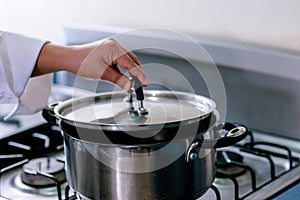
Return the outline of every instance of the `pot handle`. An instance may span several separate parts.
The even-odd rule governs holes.
[[[217,140],[214,146],[214,148],[221,148],[233,145],[239,142],[245,138],[247,136],[248,130],[244,125],[226,122],[226,123],[218,125],[216,128],[217,130],[215,131],[219,132],[222,136],[219,138]],[[204,140],[204,143],[209,143],[208,141]],[[210,142],[214,142],[216,141],[212,141]]]
[[[43,109],[42,111],[42,115],[45,120],[49,123],[54,125],[58,125],[58,117],[55,115],[54,110],[54,108],[61,102],[55,102],[57,103],[53,103],[49,105],[48,106],[48,107]]]
[[[215,134],[219,134],[222,135],[221,137],[217,136],[217,139],[203,139],[203,137],[201,137],[190,145],[186,153],[186,161],[188,162],[191,160],[195,160],[198,156],[199,148],[207,149],[220,148],[227,147],[235,144],[242,140],[247,136],[248,130],[245,126],[239,124],[235,124],[227,122],[226,123],[217,125],[213,130]]]

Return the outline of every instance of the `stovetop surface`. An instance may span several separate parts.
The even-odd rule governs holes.
[[[0,161],[0,200],[5,199],[10,199],[14,200],[22,199],[41,200],[45,199],[48,200],[57,199],[57,188],[54,186],[46,188],[41,188],[32,190],[32,188],[23,184],[20,178],[20,172],[23,164],[36,157],[48,157],[59,158],[63,157],[63,143],[62,136],[58,127],[46,123],[41,116],[41,112],[34,115],[17,117],[8,123],[2,123],[0,117]],[[236,146],[229,147],[218,150],[220,152],[230,152],[237,153],[243,156],[243,163],[248,164],[252,167],[256,177],[255,191],[253,192],[253,185],[251,181],[251,175],[250,171],[237,178],[239,182],[239,188],[238,197],[244,199],[265,199],[283,190],[283,189],[296,182],[300,179],[300,169],[299,165],[300,153],[300,141],[276,136],[275,135],[254,130],[253,134],[255,142],[263,142],[256,147],[263,150],[262,154],[266,151],[272,152],[271,158],[274,162],[274,172],[271,172],[270,161],[267,156],[259,157],[252,153],[247,152],[247,149],[241,149],[239,145],[251,142],[251,138],[248,137]],[[217,187],[220,192],[221,199],[235,199],[232,180],[227,178],[218,178],[218,175],[213,184]],[[210,188],[199,200],[207,200],[216,199],[216,195]],[[277,145],[287,146],[292,152],[292,163],[288,158],[288,151],[283,148],[277,148]],[[61,95],[59,94],[56,99],[65,99],[70,98],[71,94]],[[67,183],[62,183],[62,196],[64,196],[65,190]],[[277,197],[280,198],[286,197],[287,193],[283,193]],[[16,137],[17,132],[22,132],[22,137]],[[17,164],[11,167],[12,162]],[[268,143],[276,144],[274,147]],[[13,150],[7,153],[7,149]],[[290,170],[290,164],[292,164],[292,169]],[[273,175],[274,180],[270,181]],[[268,142],[267,146],[264,142]]]
[[[274,198],[280,194],[285,193],[286,188],[300,181],[300,141],[276,136],[272,134],[256,131],[253,132],[254,138],[254,142],[258,144],[258,148],[264,151],[259,151],[262,155],[258,157],[254,154],[248,152],[238,144],[237,146],[226,147],[221,151],[226,151],[235,152],[244,157],[243,163],[247,164],[255,171],[256,188],[253,189],[250,172],[236,178],[239,186],[238,191],[238,195],[234,193],[234,183],[230,178],[220,179],[217,177],[213,184],[220,190],[221,199],[237,199],[237,195],[239,199],[261,199]],[[197,200],[206,200],[215,199],[216,196],[213,190],[208,190],[208,192]],[[249,142],[249,137],[247,139],[241,142],[243,145]],[[263,155],[265,151],[271,152],[270,156],[266,155]],[[274,169],[272,169],[272,163],[274,163]],[[291,155],[289,155],[289,150],[291,150]]]
[[[62,137],[57,126],[45,123],[22,132],[22,136],[17,138],[15,134],[1,140],[0,139],[1,147],[5,147],[8,141],[15,141],[8,146],[15,149],[12,155],[17,155],[16,158],[5,158],[3,156],[7,155],[7,151],[1,153],[3,159],[7,160],[7,162],[1,162],[0,194],[2,198],[13,199],[29,199],[36,200],[49,199],[47,200],[57,199],[57,189],[55,186],[51,187],[35,189],[22,183],[20,176],[22,165],[35,157],[50,157],[63,159]],[[239,146],[246,144],[251,139],[247,138],[236,146],[227,147],[218,150],[218,153],[226,152],[237,153],[243,156],[243,163],[252,167],[255,173],[256,187],[255,192],[252,192],[253,188],[251,180],[251,173],[247,172],[237,178],[239,185],[238,197],[242,199],[264,199],[275,194],[299,179],[300,175],[299,158],[300,160],[299,142],[283,138],[275,138],[271,135],[258,132],[254,132],[254,137],[256,142],[267,141],[267,145],[263,142],[258,145],[267,147],[262,148],[271,152],[275,155],[287,155],[286,149],[278,149],[277,147],[269,146],[269,142],[279,145],[284,145],[289,147],[292,151],[292,160],[291,164],[293,169],[286,173],[290,167],[290,160],[285,157],[271,156],[275,164],[273,175],[271,171],[269,157],[262,157],[258,157]],[[229,178],[219,178],[217,175],[213,185],[217,187],[220,192],[221,199],[235,199],[233,183]],[[209,189],[199,200],[207,200],[215,199],[215,193]],[[14,166],[14,168],[6,168],[13,159],[18,159],[19,166]],[[65,195],[64,191],[67,183],[62,183],[62,196]],[[49,143],[45,137],[40,135],[48,136],[53,141]],[[269,182],[274,175],[275,179]],[[34,147],[30,149],[25,146]],[[39,145],[30,145],[34,143]]]

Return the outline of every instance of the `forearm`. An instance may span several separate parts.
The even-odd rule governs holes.
[[[68,46],[58,45],[50,43],[46,43],[41,50],[31,76],[36,76],[59,71],[64,70],[89,79],[102,79],[116,84],[125,91],[129,91],[131,84],[127,76],[122,73],[121,72],[118,67],[122,67],[128,71],[130,75],[135,76],[140,80],[143,86],[147,86],[145,75],[136,56],[127,49],[118,44],[115,40],[109,38],[87,44],[74,46]]]
[[[34,69],[31,76],[36,76],[55,72],[63,70],[65,70],[73,73],[76,74],[82,62],[92,49],[88,48],[81,48],[78,46],[66,46],[49,43],[46,43],[41,50]]]

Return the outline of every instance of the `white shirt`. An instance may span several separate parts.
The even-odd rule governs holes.
[[[50,94],[52,77],[51,75],[46,75],[34,78],[30,78],[32,72],[41,49],[45,42],[45,41],[30,38],[16,34],[0,31],[0,104],[15,104],[15,107],[12,111],[6,118],[8,118],[16,114],[30,114],[38,111],[45,107],[46,107],[48,98]]]

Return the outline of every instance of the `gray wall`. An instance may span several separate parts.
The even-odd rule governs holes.
[[[300,139],[300,125],[299,121],[300,107],[300,82],[293,80],[280,77],[242,70],[225,66],[218,66],[224,82],[227,101],[227,105],[226,120],[233,122],[237,122],[242,123],[252,128],[277,134]],[[167,63],[178,70],[185,71],[184,73],[188,78],[195,91],[199,94],[208,95],[208,92],[206,86],[201,77],[197,76],[191,68],[187,67],[187,63],[183,61],[159,57],[144,56],[138,56],[145,63],[150,62],[154,59],[157,62]],[[180,91],[186,89],[180,85],[173,79],[165,74],[161,74],[161,82],[169,84],[176,85]],[[167,83],[166,79],[174,80]]]

